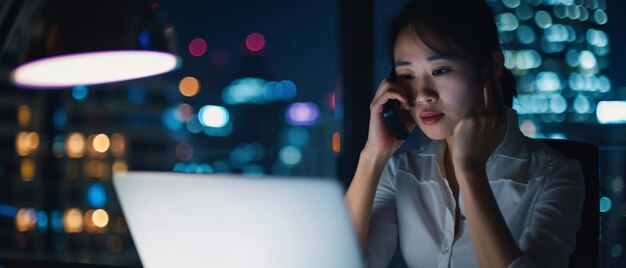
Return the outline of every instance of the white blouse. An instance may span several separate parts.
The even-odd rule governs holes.
[[[459,194],[460,220],[458,232],[455,237],[455,200],[446,179],[443,158],[446,147],[445,142],[435,141],[421,148],[395,154],[387,164],[380,179],[374,201],[368,241],[367,266],[372,267],[386,267],[395,253],[398,240],[403,257],[409,267],[480,267],[466,222],[463,197]],[[517,115],[513,110],[507,108],[508,127],[502,144],[496,149],[487,162],[486,171],[492,191],[511,233],[524,255],[514,261],[509,267],[567,267],[569,256],[574,251],[576,232],[580,224],[580,215],[584,198],[584,183],[579,162],[568,159],[541,142],[525,137],[518,128]]]

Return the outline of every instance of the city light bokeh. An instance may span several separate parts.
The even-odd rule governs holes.
[[[342,77],[342,41],[340,7],[336,1],[274,2],[245,3],[239,0],[214,3],[160,1],[152,4],[152,10],[170,13],[171,23],[163,31],[176,36],[179,56],[184,64],[175,72],[162,76],[103,85],[80,85],[57,91],[23,92],[7,84],[3,94],[2,132],[4,161],[0,163],[0,228],[0,253],[23,257],[59,256],[66,260],[137,267],[140,262],[110,179],[116,174],[136,170],[150,170],[205,174],[236,173],[258,178],[264,175],[338,177],[338,159],[351,148],[344,128],[346,77]],[[619,84],[610,70],[620,65],[612,60],[621,45],[610,26],[619,18],[610,15],[611,1],[600,0],[485,0],[492,6],[499,31],[506,66],[516,76],[518,92],[513,105],[519,116],[519,127],[526,136],[537,138],[568,139],[587,141],[599,145],[601,156],[601,250],[603,262],[619,267],[626,262],[623,251],[624,207],[624,127],[626,123],[626,85]],[[374,4],[374,73],[371,88],[361,88],[363,96],[374,90],[389,71],[388,60],[382,45],[384,22],[402,3],[377,0]],[[141,34],[137,42],[145,42],[151,37]],[[17,46],[5,46],[9,54]],[[239,10],[234,17],[227,10]]]
[[[245,40],[246,46],[251,52],[257,52],[261,51],[265,46],[266,42],[265,38],[261,33],[255,32],[248,35]]]

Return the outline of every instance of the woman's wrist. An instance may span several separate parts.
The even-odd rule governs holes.
[[[374,164],[379,163],[386,164],[386,163],[390,158],[392,154],[392,152],[388,151],[377,150],[366,147],[361,151],[360,155],[361,161],[365,161],[370,164]]]
[[[456,172],[463,172],[461,173],[472,172],[481,173],[485,171],[486,170],[486,166],[487,160],[483,160],[475,158],[468,158],[462,159],[454,156],[452,160],[454,168]]]

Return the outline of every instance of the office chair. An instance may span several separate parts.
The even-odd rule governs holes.
[[[569,267],[599,267],[599,223],[600,219],[599,210],[599,198],[600,194],[599,185],[599,165],[598,161],[599,153],[597,146],[587,143],[575,141],[565,140],[539,139],[568,158],[578,160],[581,165],[585,182],[585,198],[581,216],[582,221],[579,229],[576,235],[576,246],[574,251],[570,256],[569,263]]]

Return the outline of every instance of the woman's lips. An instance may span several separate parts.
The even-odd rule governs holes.
[[[439,112],[433,111],[424,111],[419,114],[420,118],[425,125],[430,125],[434,124],[438,122],[443,118],[444,114]]]

